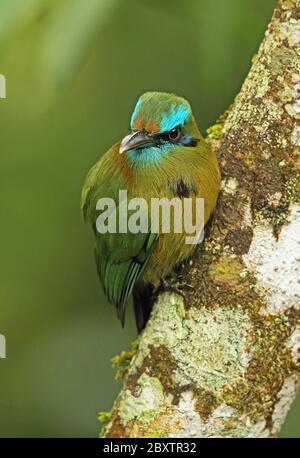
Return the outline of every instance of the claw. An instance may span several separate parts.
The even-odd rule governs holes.
[[[183,297],[184,301],[185,302],[186,302],[185,291],[183,290],[188,289],[195,289],[190,285],[179,285],[177,284],[175,279],[168,279],[162,278],[160,284],[160,290],[161,288],[164,292],[165,291],[177,294]]]

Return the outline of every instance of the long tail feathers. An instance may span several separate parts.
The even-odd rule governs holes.
[[[133,290],[133,298],[135,314],[136,324],[138,332],[140,334],[145,327],[149,319],[151,313],[153,301],[153,286],[150,284],[143,284],[145,285],[136,284]]]

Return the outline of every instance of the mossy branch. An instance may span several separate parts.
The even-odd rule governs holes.
[[[182,267],[177,279],[178,285],[189,284],[185,303],[179,295],[164,293],[159,295],[148,324],[140,339],[138,348],[130,361],[125,357],[126,374],[123,388],[114,405],[111,416],[104,418],[107,422],[104,434],[109,437],[265,437],[277,435],[295,396],[299,382],[300,313],[300,243],[299,228],[300,222],[299,183],[300,161],[300,0],[280,0],[249,74],[238,96],[224,117],[208,131],[208,139],[218,154],[223,175],[222,188],[215,214],[207,230],[205,240],[191,261]]]

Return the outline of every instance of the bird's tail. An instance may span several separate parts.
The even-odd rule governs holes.
[[[133,297],[135,316],[138,333],[141,333],[145,327],[149,319],[151,313],[153,302],[153,286],[150,284],[136,284],[133,290]]]

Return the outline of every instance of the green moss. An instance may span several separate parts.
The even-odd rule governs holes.
[[[297,172],[296,176],[290,178],[285,184],[285,197],[288,202],[299,202],[300,200],[300,177],[298,173]]]
[[[208,272],[209,275],[215,282],[220,283],[226,282],[227,283],[238,282],[240,279],[240,273],[242,265],[238,258],[235,258],[224,255],[219,259],[217,263],[212,264]]]
[[[263,208],[259,211],[255,212],[255,220],[258,224],[262,224],[265,222],[270,222],[273,227],[275,234],[279,234],[278,233],[280,229],[287,221],[287,217],[288,213],[286,207],[280,206],[276,208],[268,208],[270,207]]]
[[[208,137],[214,140],[218,140],[221,139],[222,135],[223,124],[217,123],[210,127],[206,130]]]
[[[116,380],[123,380],[126,375],[130,366],[132,359],[136,353],[138,348],[139,343],[139,339],[136,339],[136,340],[132,342],[130,351],[123,351],[118,355],[114,356],[111,361],[112,361],[112,367],[117,369],[115,377]]]
[[[202,389],[196,388],[194,391],[195,399],[196,397],[195,409],[203,420],[206,421],[209,417],[213,411],[218,405],[218,403],[217,396],[213,393]]]
[[[103,437],[106,431],[106,428],[112,418],[112,414],[111,411],[100,411],[98,415],[98,420],[102,423],[102,427],[99,434],[99,437]]]
[[[291,10],[294,6],[295,5],[293,0],[282,0],[281,4],[281,8],[284,10]]]

